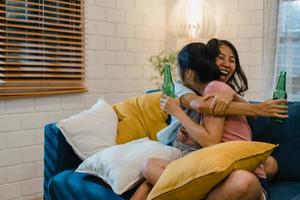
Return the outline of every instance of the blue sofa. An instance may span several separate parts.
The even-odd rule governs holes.
[[[109,186],[100,179],[89,175],[73,172],[82,161],[76,155],[66,141],[59,129],[57,128],[55,123],[45,125],[44,162],[44,200],[97,200],[119,200],[130,199],[136,188],[133,189],[120,196],[114,193]],[[269,186],[270,190],[270,200],[300,200],[300,102],[289,102],[289,118],[283,123],[274,123],[268,118],[259,117],[255,120],[248,121],[252,128],[255,140],[268,142],[280,145],[274,150],[273,155],[278,160],[279,171],[274,180]]]

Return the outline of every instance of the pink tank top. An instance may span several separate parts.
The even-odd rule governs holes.
[[[223,135],[222,138],[222,142],[225,142],[235,140],[239,140],[252,141],[252,133],[249,125],[245,117],[243,116],[227,116],[225,120],[224,127]],[[232,90],[233,89],[226,84],[226,83],[218,81],[211,81],[206,87],[204,91],[204,95],[211,93],[228,90]],[[254,173],[260,178],[266,178],[266,176],[264,168],[262,164],[256,168],[256,169]]]

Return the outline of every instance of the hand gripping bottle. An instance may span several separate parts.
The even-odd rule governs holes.
[[[164,80],[161,88],[163,93],[172,98],[175,98],[175,87],[173,82],[172,79],[171,71],[170,66],[169,64],[165,64],[164,66],[163,73]]]
[[[286,73],[285,71],[281,71],[280,74],[276,88],[273,94],[273,99],[287,99],[286,84]],[[278,122],[281,123],[285,120],[284,119],[278,118],[272,118],[273,123],[274,122]],[[285,105],[286,105],[286,103],[282,104]]]

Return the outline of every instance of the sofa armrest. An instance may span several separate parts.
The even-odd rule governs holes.
[[[61,131],[57,128],[56,123],[52,123],[45,126],[44,131],[44,199],[46,200],[50,199],[49,196],[48,185],[51,178],[57,174],[67,169],[72,169],[77,167],[82,161],[74,152],[72,148],[66,141]]]

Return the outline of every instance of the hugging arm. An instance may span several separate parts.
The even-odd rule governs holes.
[[[219,143],[221,140],[222,135],[220,135],[220,132],[214,131],[210,131],[208,132],[206,128],[200,124],[195,122],[186,114],[175,100],[163,95],[161,98],[161,108],[167,112],[169,114],[177,118],[191,137],[199,144],[204,147],[209,146],[213,144]],[[217,127],[214,128],[218,129]]]
[[[180,103],[184,106],[197,111],[201,113],[213,114],[218,115],[234,115],[257,116],[274,117],[283,118],[288,118],[287,111],[287,106],[283,105],[279,105],[279,104],[287,101],[283,99],[271,100],[267,100],[261,103],[254,104],[250,103],[240,102],[223,102],[224,104],[228,103],[228,107],[227,107],[222,111],[214,112],[209,108],[214,101],[210,98],[208,99],[204,97],[198,96],[194,94],[186,94],[180,98]],[[210,97],[214,95],[210,95]]]
[[[221,143],[223,136],[225,121],[225,117],[223,116],[218,116],[206,113],[204,113],[203,116],[203,125],[207,130],[210,133],[214,133],[215,137],[217,137],[214,144]],[[210,82],[206,87],[204,91],[204,95],[211,94],[215,92],[221,92],[234,93],[234,91],[227,85],[223,83],[214,82]]]

